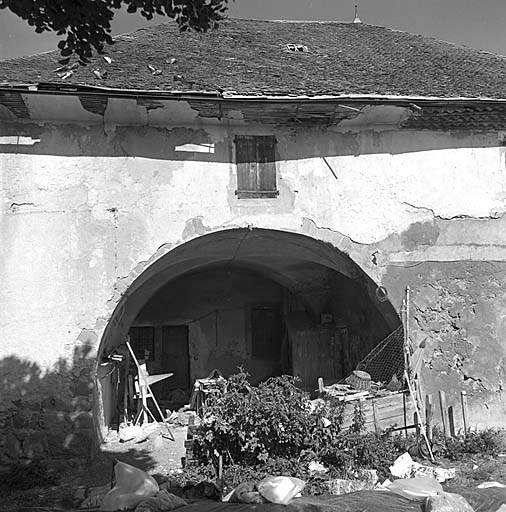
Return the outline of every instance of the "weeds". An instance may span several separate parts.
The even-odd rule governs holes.
[[[470,455],[481,455],[496,456],[500,454],[506,453],[506,431],[502,429],[493,429],[468,431],[467,433],[460,433],[457,437],[445,438],[443,434],[439,429],[434,429],[433,442],[435,446],[436,453],[440,456],[453,461],[461,459],[465,456]]]
[[[380,478],[390,477],[388,469],[396,458],[418,443],[416,436],[393,435],[390,430],[380,434],[364,432],[365,420],[361,404],[357,403],[350,428],[342,428],[344,404],[336,400],[325,401],[321,400],[311,401],[308,395],[296,386],[296,378],[285,376],[273,378],[256,387],[251,385],[245,372],[241,371],[228,379],[226,391],[219,395],[211,396],[207,403],[202,421],[195,435],[194,453],[198,461],[198,466],[188,466],[181,478],[189,481],[206,480],[214,481],[217,477],[214,461],[217,452],[223,456],[223,480],[227,489],[247,480],[260,480],[265,476],[274,474],[298,477],[306,481],[306,494],[322,494],[328,487],[325,482],[333,478],[353,478],[362,469],[376,469]],[[434,448],[438,456],[452,460],[463,458],[470,454],[493,455],[506,452],[506,430],[490,429],[483,431],[469,432],[454,439],[445,439],[439,431],[434,431]],[[310,473],[309,466],[312,461],[323,463],[328,470],[324,473]]]

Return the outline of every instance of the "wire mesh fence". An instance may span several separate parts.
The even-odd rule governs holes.
[[[395,373],[398,381],[403,381],[405,365],[404,342],[404,329],[402,323],[398,328],[391,333],[373,348],[366,357],[359,362],[355,369],[364,371],[370,374],[373,381],[378,382],[389,383]]]

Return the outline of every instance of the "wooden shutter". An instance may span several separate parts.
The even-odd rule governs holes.
[[[275,152],[275,137],[259,137],[256,139],[257,161],[257,190],[260,191],[277,192],[276,185]]]
[[[275,143],[275,137],[271,136],[239,136],[235,137],[236,153],[237,175],[237,194],[239,198],[272,197],[276,197],[278,193],[276,186]]]

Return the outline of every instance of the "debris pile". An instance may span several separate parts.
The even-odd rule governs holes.
[[[337,383],[325,386],[323,383],[323,379],[319,378],[319,393],[322,398],[328,397],[332,397],[345,402],[362,399],[392,395],[402,390],[402,385],[395,375],[392,377],[391,381],[387,384],[372,381],[370,375],[363,371],[355,370],[350,376],[345,379],[345,383]]]

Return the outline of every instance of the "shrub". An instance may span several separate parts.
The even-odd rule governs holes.
[[[361,469],[376,469],[381,477],[389,476],[389,468],[398,456],[405,452],[408,444],[414,442],[414,438],[403,438],[399,436],[393,436],[386,432],[381,434],[357,432],[350,429],[341,433],[333,444],[328,446],[320,455],[322,463],[341,469],[346,477]]]
[[[208,461],[216,450],[229,458],[228,463],[241,460],[250,465],[266,462],[270,457],[297,457],[302,447],[307,445],[318,420],[318,414],[311,411],[309,395],[295,386],[295,378],[290,376],[277,377],[269,379],[257,387],[251,385],[247,380],[248,376],[243,370],[228,379],[226,392],[209,397],[201,424],[196,433],[194,450],[197,457],[202,461]]]
[[[335,475],[343,476],[360,468],[377,469],[385,475],[394,459],[406,450],[406,441],[400,442],[400,436],[363,434],[365,419],[360,403],[356,403],[352,425],[347,431],[342,429],[344,403],[337,400],[310,400],[308,394],[297,387],[295,378],[290,376],[272,378],[256,387],[250,384],[243,370],[228,379],[226,392],[209,397],[202,421],[195,436],[194,452],[200,462],[204,464],[211,462],[216,451],[224,456],[225,466],[233,466],[240,474],[247,472],[242,466],[252,467],[255,474],[285,474],[308,478],[307,467],[312,460],[320,461],[331,467]],[[241,466],[236,465],[241,460]]]
[[[445,438],[443,434],[439,429],[435,429],[433,435],[433,441],[437,454],[450,460],[458,460],[463,456],[477,454],[494,456],[506,452],[506,430],[493,428],[492,429],[469,431],[452,438]]]

